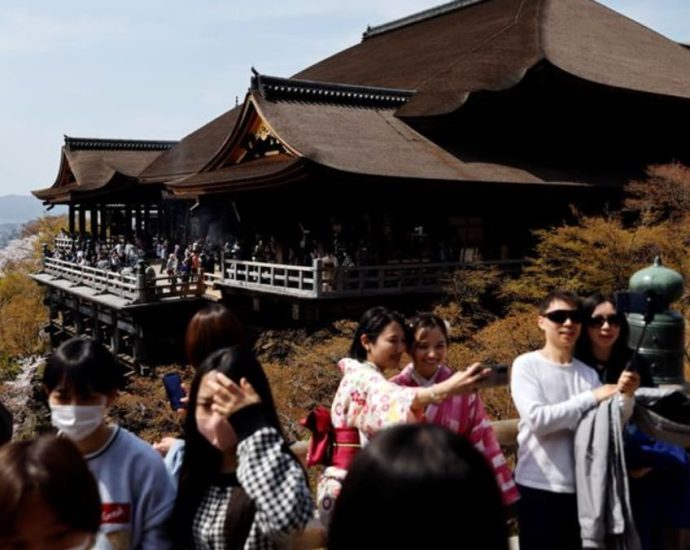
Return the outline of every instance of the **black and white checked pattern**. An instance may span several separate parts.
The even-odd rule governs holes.
[[[232,487],[210,486],[205,494],[195,515],[193,523],[193,537],[195,549],[204,550],[225,549],[225,542],[224,525],[232,489]]]
[[[237,477],[240,484],[255,504],[256,512],[244,550],[274,550],[288,547],[292,533],[303,528],[312,517],[313,504],[306,478],[302,469],[295,459],[283,449],[284,441],[273,427],[263,427],[241,442],[238,447],[238,462]],[[204,550],[226,549],[223,529],[228,503],[232,495],[232,488],[211,486],[207,491],[195,516],[193,526],[195,547]]]

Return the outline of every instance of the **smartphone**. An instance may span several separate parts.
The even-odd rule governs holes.
[[[486,376],[476,383],[476,386],[480,388],[486,388],[509,385],[510,380],[509,375],[510,369],[510,365],[485,365],[491,370]]]
[[[186,393],[182,386],[182,381],[180,375],[174,372],[163,375],[163,382],[172,410],[177,410],[183,408],[182,398],[185,398]]]

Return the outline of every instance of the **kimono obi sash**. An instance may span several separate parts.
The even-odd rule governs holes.
[[[307,467],[319,464],[327,466],[334,466],[347,470],[357,452],[361,446],[358,428],[336,428],[332,427],[330,411],[324,407],[318,406],[308,414],[308,416],[300,420],[300,424],[312,432],[308,447],[307,460]]]
[[[358,428],[334,428],[334,437],[333,450],[331,460],[331,465],[340,468],[347,470],[357,453],[361,447],[359,432]]]

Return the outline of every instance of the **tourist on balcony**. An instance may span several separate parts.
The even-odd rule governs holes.
[[[325,250],[322,257],[321,257],[323,273],[322,284],[322,289],[325,291],[334,291],[337,287],[338,264],[339,265],[338,259],[332,250]]]
[[[489,550],[508,550],[508,535],[499,492],[490,468],[482,455],[465,439],[443,427],[429,424],[414,424],[387,428],[376,434],[369,445],[360,452],[353,462],[336,504],[328,536],[328,550],[431,549],[458,548]]]
[[[171,544],[166,527],[174,503],[175,489],[161,458],[147,443],[123,428],[106,422],[105,417],[116,396],[121,380],[121,371],[113,355],[101,344],[91,339],[73,338],[64,343],[48,357],[43,375],[43,383],[48,396],[52,424],[58,429],[58,434],[73,441],[85,459],[91,472],[98,482],[102,504],[102,522],[99,532],[98,548],[170,548]]]
[[[101,502],[97,485],[78,449],[69,440],[48,435],[44,435],[34,440],[15,441],[0,448],[0,539],[0,548],[72,550],[93,548],[101,521]]]
[[[120,257],[116,250],[113,250],[110,256],[110,267],[111,271],[115,272],[119,272],[122,266],[122,262]]]
[[[166,273],[169,279],[170,288],[170,292],[174,293],[176,289],[177,276],[178,268],[178,261],[177,257],[174,253],[170,253],[166,265]]]
[[[186,446],[172,524],[176,540],[183,546],[198,548],[270,548],[289,547],[290,538],[302,531],[312,517],[313,505],[306,475],[299,462],[285,443],[268,381],[261,366],[251,351],[245,348],[234,347],[219,350],[205,359],[196,371],[191,387],[185,429]]]
[[[186,256],[183,261],[178,268],[180,274],[181,286],[180,290],[183,297],[187,294],[189,287],[189,283],[192,278],[192,260],[191,256]]]
[[[482,453],[493,470],[497,484],[501,491],[504,505],[509,507],[516,502],[519,497],[512,476],[512,472],[507,464],[479,394],[474,392],[454,396],[438,404],[430,404],[425,411],[426,421],[448,428],[466,438]],[[425,313],[416,316],[406,323],[406,337],[407,351],[413,361],[409,364],[397,375],[392,378],[392,382],[408,387],[428,387],[451,377],[453,372],[446,364],[448,348],[448,330],[444,321],[436,315]]]
[[[384,307],[374,307],[364,313],[356,330],[348,357],[340,360],[338,364],[343,376],[332,403],[330,415],[321,408],[313,412],[303,422],[313,433],[310,445],[309,465],[322,463],[327,466],[318,484],[317,503],[321,521],[327,527],[333,507],[350,464],[360,446],[364,445],[373,434],[382,429],[397,424],[422,420],[426,405],[440,403],[451,396],[473,391],[475,383],[491,372],[477,364],[429,387],[409,388],[392,383],[385,378],[384,371],[397,370],[405,347],[404,320],[399,314]]]

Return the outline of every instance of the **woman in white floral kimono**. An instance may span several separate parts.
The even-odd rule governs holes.
[[[404,320],[399,314],[383,307],[376,307],[365,312],[355,333],[348,357],[340,360],[338,365],[344,375],[331,406],[329,426],[322,430],[310,428],[315,432],[311,447],[312,456],[315,449],[320,450],[322,457],[310,456],[310,464],[324,462],[327,466],[319,481],[317,492],[317,505],[322,523],[327,526],[333,506],[350,463],[357,451],[377,431],[396,424],[423,420],[425,407],[430,404],[440,403],[450,396],[472,391],[474,384],[489,373],[477,363],[438,384],[421,388],[407,388],[391,383],[384,377],[383,372],[392,369],[397,370],[405,349]],[[329,443],[320,445],[319,436],[327,433]],[[312,419],[323,428],[325,423]]]

